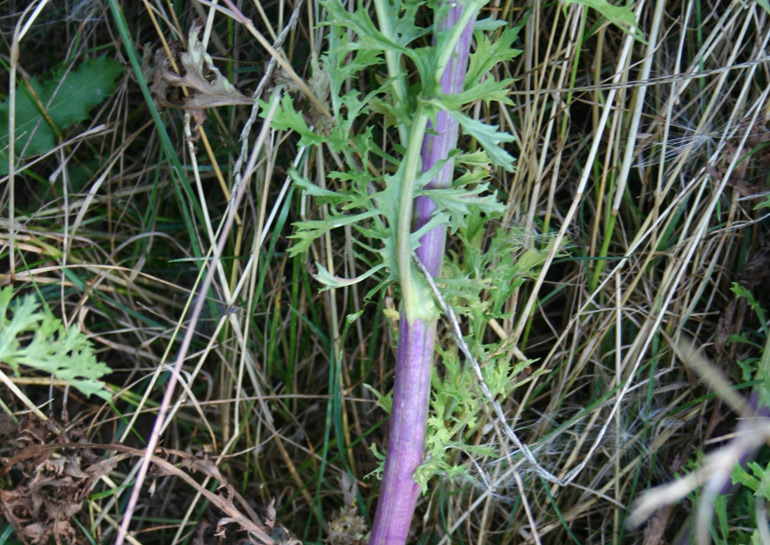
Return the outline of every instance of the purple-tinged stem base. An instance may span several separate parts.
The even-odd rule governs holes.
[[[420,490],[419,486],[412,478],[414,472],[423,461],[428,407],[428,400],[436,327],[436,321],[428,323],[418,320],[408,323],[402,312],[399,325],[400,336],[398,345],[396,366],[398,375],[394,387],[384,474],[391,477],[383,480],[369,545],[402,545],[406,542],[411,520]]]

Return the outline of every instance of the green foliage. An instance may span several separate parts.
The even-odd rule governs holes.
[[[448,96],[440,92],[439,79],[461,25],[435,34],[433,26],[415,27],[415,15],[424,2],[396,3],[383,0],[376,8],[387,10],[387,20],[376,26],[364,8],[351,13],[337,0],[323,2],[328,12],[330,50],[313,66],[321,67],[329,83],[329,107],[334,121],[319,121],[316,114],[296,111],[292,98],[284,98],[272,125],[299,134],[299,145],[330,149],[345,159],[345,171],[329,172],[326,187],[321,187],[295,170],[290,173],[296,185],[328,210],[325,218],[297,222],[290,255],[304,254],[315,240],[340,227],[353,228],[355,255],[363,273],[353,278],[339,278],[318,262],[316,279],[328,287],[342,287],[367,279],[377,282],[368,297],[399,278],[399,229],[402,204],[420,196],[430,197],[436,206],[429,223],[409,235],[409,248],[415,251],[424,232],[442,225],[461,241],[466,255],[457,256],[464,266],[452,264],[442,288],[458,312],[471,318],[473,329],[468,338],[476,357],[484,364],[485,379],[494,395],[507,396],[519,385],[515,381],[530,362],[513,365],[500,343],[481,343],[488,319],[502,317],[505,300],[542,262],[536,249],[522,254],[518,234],[501,229],[488,240],[486,226],[490,218],[500,216],[505,211],[489,181],[494,168],[513,169],[514,159],[504,148],[514,137],[463,113],[467,106],[479,100],[509,104],[508,89],[512,80],[497,81],[490,75],[496,64],[509,61],[521,52],[512,48],[520,28],[503,28],[494,43],[485,33],[501,26],[489,21],[479,21],[474,32],[479,49],[471,55],[464,92]],[[451,478],[466,475],[465,454],[477,457],[494,455],[494,449],[471,441],[485,415],[485,401],[477,391],[470,367],[461,365],[456,348],[442,353],[445,370],[432,372],[433,395],[426,439],[426,460],[413,478],[425,489],[429,480],[437,473]],[[469,154],[454,150],[448,155],[459,175],[447,188],[425,188],[447,162],[441,160],[426,172],[407,172],[407,158],[423,145],[410,140],[417,119],[434,118],[442,110],[456,119],[464,134],[475,140],[479,149]],[[402,140],[385,149],[382,143],[390,140],[377,133],[371,116],[384,116],[384,128],[397,128]],[[379,405],[388,412],[392,399],[375,391]],[[416,76],[407,80],[405,64],[418,68]],[[437,36],[435,48],[427,45],[431,35]],[[354,89],[370,89],[365,95]],[[478,9],[478,2],[466,9]],[[380,475],[382,464],[374,473]]]
[[[520,26],[506,27],[493,43],[485,33],[478,30],[479,24],[477,23],[474,35],[477,44],[476,49],[470,56],[465,86],[466,90],[474,88],[487,77],[496,64],[508,62],[519,55],[522,51],[513,48],[513,44],[518,38]]]
[[[594,9],[599,12],[613,24],[639,41],[643,41],[643,37],[638,29],[636,18],[634,14],[628,6],[615,6],[611,4],[606,0],[565,0],[565,7],[572,3],[584,5]]]
[[[474,444],[473,435],[480,432],[479,425],[485,415],[485,401],[475,383],[475,379],[469,366],[461,364],[457,350],[446,351],[439,349],[444,371],[433,368],[432,375],[431,415],[428,420],[426,439],[426,459],[414,474],[414,479],[425,492],[431,478],[439,474],[451,479],[465,477],[472,480],[467,471],[467,457],[479,458],[498,454],[492,446]],[[509,396],[516,389],[541,373],[536,373],[523,380],[518,380],[519,375],[531,365],[533,361],[519,362],[513,366],[498,342],[484,345],[475,342],[477,357],[484,358],[484,378],[493,395],[502,398]],[[377,398],[379,407],[389,413],[392,405],[391,393],[385,396],[369,385],[365,385]],[[372,444],[372,451],[378,461],[377,467],[370,475],[381,476],[384,469],[385,456]],[[464,453],[465,459],[458,458]]]
[[[742,463],[736,460],[731,473],[732,483],[742,485],[734,494],[719,494],[715,499],[713,505],[715,520],[712,524],[711,536],[715,543],[728,545],[747,543],[758,544],[763,542],[756,526],[767,522],[757,520],[758,506],[770,499],[770,463],[767,458],[770,451],[765,447],[756,452],[745,452],[740,455],[748,457],[750,461]],[[752,292],[739,284],[733,283],[731,290],[736,297],[745,299],[757,318],[760,325],[756,332],[746,331],[731,335],[728,342],[743,346],[738,352],[743,352],[745,347],[751,347],[753,353],[759,351],[759,356],[751,356],[738,361],[743,381],[756,381],[755,392],[755,409],[761,413],[770,406],[770,357],[768,339],[768,323],[766,313]],[[693,469],[703,464],[704,453],[698,453],[700,460],[688,462],[688,466]],[[696,490],[693,494],[693,502],[702,501],[702,493]]]
[[[428,420],[426,439],[426,460],[415,473],[414,479],[426,492],[428,483],[433,476],[440,475],[450,478],[463,477],[473,480],[467,473],[467,457],[478,460],[483,457],[497,455],[497,450],[489,445],[476,444],[475,437],[482,432],[479,427],[480,422],[484,422],[486,401],[481,394],[469,365],[461,365],[457,351],[440,351],[442,357],[443,373],[433,369],[432,382],[431,415]],[[510,359],[498,342],[485,345],[477,342],[468,344],[475,347],[474,354],[483,364],[484,379],[493,395],[499,398],[509,397],[514,390],[529,381],[534,375],[522,381],[519,377],[534,361],[524,361],[512,366]],[[466,455],[465,459],[460,458],[461,452]]]
[[[94,394],[106,400],[110,400],[110,394],[99,379],[111,371],[108,366],[96,360],[91,343],[86,336],[73,327],[65,329],[61,321],[54,316],[48,309],[39,310],[40,304],[34,296],[28,295],[12,303],[13,291],[9,286],[0,291],[0,361],[9,365],[17,375],[21,364],[53,375],[58,379],[66,381],[87,396]]]
[[[87,119],[89,108],[100,103],[112,93],[115,87],[115,81],[122,71],[121,63],[103,56],[85,61],[78,68],[70,70],[60,70],[43,84],[34,78],[29,81],[31,89],[22,85],[16,95],[16,112],[15,126],[17,155],[23,154],[28,156],[46,153],[55,147],[58,135],[69,126]],[[8,171],[8,155],[9,135],[8,126],[9,106],[7,101],[0,105],[0,175],[6,175]]]
[[[737,283],[732,283],[731,291],[738,297],[745,299],[755,315],[760,325],[753,340],[748,332],[743,332],[731,335],[727,342],[732,343],[738,343],[753,347],[761,353],[759,357],[750,355],[737,362],[742,372],[743,381],[756,380],[761,381],[757,388],[757,392],[761,403],[764,407],[770,407],[770,355],[768,345],[768,328],[769,324],[765,310],[750,291]]]
[[[536,372],[523,379],[522,374],[534,361],[512,362],[504,342],[481,342],[490,318],[505,318],[504,305],[515,289],[536,273],[549,250],[522,249],[523,235],[517,230],[500,228],[488,240],[484,217],[479,210],[472,210],[465,218],[465,224],[455,233],[463,249],[463,255],[451,255],[445,266],[445,278],[441,279],[442,291],[457,313],[469,319],[469,333],[465,339],[477,360],[481,362],[484,379],[494,397],[504,399],[545,370]],[[467,461],[469,457],[478,458],[497,455],[496,450],[488,446],[475,444],[475,434],[480,433],[479,423],[486,420],[485,400],[478,388],[470,366],[462,364],[456,347],[438,350],[442,366],[432,371],[432,397],[426,437],[426,459],[414,477],[425,491],[431,478],[439,474],[448,478],[467,477]],[[377,396],[379,407],[389,413],[392,401],[390,395],[384,396],[369,385],[365,386]],[[379,474],[383,469],[381,464],[375,473]]]
[[[415,14],[422,2],[395,5],[385,2],[393,10],[387,35],[374,24],[366,10],[347,11],[338,0],[329,0],[323,4],[328,11],[328,23],[331,27],[329,52],[321,58],[320,65],[328,78],[333,122],[311,128],[306,117],[296,110],[291,98],[285,97],[273,122],[274,127],[294,130],[300,137],[299,145],[325,145],[346,158],[346,171],[329,173],[329,179],[336,182],[333,189],[319,187],[296,171],[290,172],[295,183],[320,204],[329,205],[327,218],[297,222],[291,255],[303,254],[317,238],[339,227],[352,227],[357,233],[356,256],[367,270],[351,280],[337,277],[317,262],[317,279],[328,287],[341,287],[373,277],[380,288],[399,279],[398,258],[396,254],[400,207],[405,177],[415,175],[414,196],[427,195],[438,205],[433,216],[424,229],[410,234],[410,249],[416,249],[423,234],[436,226],[445,225],[453,233],[464,226],[469,215],[481,213],[487,218],[499,215],[506,209],[497,199],[487,179],[492,168],[513,169],[513,157],[501,146],[513,140],[512,136],[462,113],[463,108],[480,99],[510,103],[506,90],[512,80],[497,82],[488,73],[497,63],[507,61],[519,53],[510,47],[518,35],[518,28],[505,29],[494,44],[479,30],[475,35],[480,42],[479,51],[471,56],[472,78],[463,94],[450,96],[440,93],[438,83],[445,46],[456,37],[453,29],[438,33],[437,47],[422,47],[434,28],[415,26]],[[450,155],[462,175],[447,189],[423,189],[445,163],[441,162],[425,173],[406,173],[404,163],[405,149],[396,145],[394,150],[381,148],[382,136],[374,133],[370,119],[372,115],[385,115],[387,126],[398,126],[408,135],[419,110],[434,118],[439,110],[444,110],[457,119],[466,134],[474,138],[483,150],[465,156],[456,151]],[[398,78],[379,77],[378,72],[388,56],[409,58],[418,68],[418,79],[408,82],[408,94],[398,90],[407,88]],[[363,96],[357,90],[343,92],[345,80],[352,80],[352,88],[365,87],[373,90]],[[373,173],[369,167],[375,161],[385,166],[383,173]],[[406,147],[420,146],[422,142],[405,142]]]
[[[760,496],[770,501],[770,479],[768,479],[768,470],[770,470],[770,464],[763,466],[756,462],[749,462],[747,466],[751,472],[751,474],[739,464],[734,467],[731,475],[733,484],[739,483],[752,491],[755,496]]]

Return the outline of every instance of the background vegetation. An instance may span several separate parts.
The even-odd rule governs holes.
[[[1,285],[0,350],[1,392],[0,542],[113,542],[148,439],[161,440],[131,523],[131,543],[214,543],[216,533],[233,543],[249,535],[257,542],[362,543],[375,506],[396,335],[393,288],[371,293],[378,279],[321,292],[314,263],[348,279],[368,272],[354,256],[366,237],[349,225],[329,232],[300,252],[291,252],[296,221],[326,218],[334,202],[312,199],[288,177],[292,166],[317,188],[345,186],[340,157],[289,129],[268,126],[270,96],[289,96],[306,123],[324,131],[329,76],[318,62],[327,45],[326,9],[318,3],[240,2],[243,20],[226,3],[86,0],[78,2],[1,3],[0,214]],[[449,238],[443,287],[509,421],[543,468],[573,483],[563,488],[546,483],[503,433],[460,357],[449,324],[441,323],[429,444],[434,463],[413,524],[414,543],[686,543],[709,539],[722,543],[770,542],[765,503],[770,497],[768,401],[770,248],[767,189],[770,155],[767,2],[662,1],[632,4],[639,32],[612,24],[587,5],[491,3],[481,12],[519,31],[487,30],[490,45],[507,36],[521,53],[492,69],[495,80],[510,78],[510,104],[480,101],[465,112],[516,137],[504,147],[516,160],[515,171],[491,170],[488,182],[506,208],[485,231],[472,221]],[[393,128],[385,107],[351,128],[351,139],[369,130],[388,149]],[[153,432],[175,359],[181,353],[185,362],[168,412]],[[102,378],[110,395],[88,397],[74,386],[101,370],[94,357],[111,369]],[[386,72],[371,68],[369,76],[346,82],[363,93],[381,84]],[[210,290],[200,290],[207,261],[215,268]],[[66,327],[88,336],[94,352],[78,337],[67,340]],[[384,158],[372,158],[372,173],[388,169]],[[203,312],[192,329],[190,315],[198,301]],[[473,152],[477,142],[463,136],[461,149]],[[223,232],[231,201],[239,204]],[[15,157],[7,148],[16,126]],[[255,92],[265,108],[250,107]]]

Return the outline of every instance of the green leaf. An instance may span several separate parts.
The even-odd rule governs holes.
[[[289,252],[290,256],[295,256],[307,250],[312,242],[327,232],[336,228],[354,224],[377,215],[379,211],[374,210],[352,215],[341,215],[333,216],[325,220],[315,220],[295,222],[296,233],[288,238],[296,240]]]
[[[366,272],[359,276],[350,279],[337,276],[332,274],[328,269],[318,262],[316,264],[318,271],[314,276],[315,279],[326,286],[326,289],[347,287],[358,283],[370,277],[378,272],[386,266],[382,263],[371,268]]]
[[[749,305],[756,315],[759,320],[760,324],[765,324],[767,321],[765,317],[765,312],[761,305],[749,290],[739,284],[734,282],[732,285],[731,290],[737,297],[746,299]]]
[[[466,219],[472,208],[477,208],[488,216],[501,215],[505,210],[505,206],[499,202],[494,192],[490,192],[488,183],[480,183],[471,189],[461,185],[449,188],[434,188],[423,190],[422,194],[431,198],[436,205],[438,210],[447,211],[449,219],[448,224],[450,232],[454,233],[465,224]]]
[[[295,110],[291,96],[287,93],[283,97],[280,105],[275,112],[271,124],[272,127],[279,130],[292,130],[301,136],[299,146],[308,146],[322,144],[325,138],[310,129],[302,114]],[[260,117],[266,117],[269,107],[264,101],[260,101]]]
[[[328,203],[339,204],[350,200],[350,197],[341,193],[323,188],[315,184],[302,175],[293,167],[289,172],[290,177],[295,184],[302,189],[305,193],[318,199],[319,204],[324,204]]]
[[[376,389],[370,385],[364,382],[363,386],[368,390],[377,398],[376,405],[387,413],[390,414],[392,406],[392,391],[385,396]]]
[[[765,498],[765,500],[770,500],[770,479],[767,479],[765,475],[770,468],[763,468],[760,464],[754,461],[748,463],[748,467],[756,477],[757,486],[753,488],[755,496],[761,496]]]
[[[614,6],[606,0],[565,0],[565,7],[573,3],[583,5],[594,9],[599,12],[614,25],[635,38],[640,41],[644,41],[638,29],[638,25],[635,15],[628,6]]]
[[[414,15],[409,11],[405,17],[403,10],[394,7],[392,25],[394,41],[382,34],[369,16],[366,10],[359,9],[351,13],[337,0],[321,2],[328,12],[327,20],[329,24],[336,25],[353,32],[357,35],[355,40],[347,42],[346,45],[349,50],[368,50],[395,51],[406,54],[411,53],[406,47],[411,42],[422,35],[426,34],[430,30],[414,26]]]
[[[467,89],[461,93],[448,95],[442,94],[440,98],[443,103],[450,105],[457,110],[461,109],[464,105],[473,103],[478,100],[482,100],[487,104],[492,101],[497,101],[511,106],[513,103],[508,97],[508,90],[514,79],[506,79],[501,81],[497,81],[490,77],[486,79],[482,82]]]
[[[494,31],[509,24],[505,20],[497,19],[493,17],[489,17],[484,19],[479,19],[475,22],[474,27],[474,31]]]
[[[733,468],[731,475],[732,480],[732,484],[740,484],[754,491],[758,490],[760,481],[748,473],[741,464],[736,464]]]
[[[465,133],[476,139],[479,144],[483,147],[493,164],[497,167],[501,167],[508,171],[513,171],[514,158],[500,146],[500,144],[515,141],[512,134],[499,132],[497,128],[472,118],[466,115],[448,108],[441,104],[441,107],[457,120],[462,127]]]
[[[477,45],[476,51],[469,56],[469,64],[465,82],[466,90],[471,89],[477,85],[482,79],[486,77],[495,65],[502,62],[508,62],[520,54],[521,50],[515,49],[511,46],[518,38],[520,26],[513,26],[503,31],[493,44],[486,34],[479,32],[475,33]]]
[[[0,361],[9,365],[14,372],[18,374],[20,364],[51,374],[58,379],[66,381],[87,396],[94,394],[106,400],[112,398],[99,379],[112,371],[109,367],[97,361],[91,343],[87,337],[73,327],[66,329],[61,322],[47,309],[38,312],[40,304],[31,294],[12,304],[13,292],[10,286],[0,290]]]
[[[20,87],[16,95],[16,153],[29,156],[47,153],[56,146],[56,134],[73,124],[84,121],[89,117],[88,110],[101,102],[113,92],[116,78],[122,73],[122,66],[115,60],[104,56],[84,61],[77,69],[59,72],[43,84],[34,79],[29,80],[34,94],[27,87]],[[0,105],[0,175],[8,174],[8,147],[9,143],[8,124],[9,106],[7,101]],[[43,112],[47,115],[54,127],[50,125]]]

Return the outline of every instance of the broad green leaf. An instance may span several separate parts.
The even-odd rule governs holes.
[[[85,61],[75,69],[67,71],[60,71],[43,84],[32,78],[30,84],[39,101],[35,100],[31,91],[21,85],[16,95],[16,153],[28,156],[46,153],[56,146],[56,133],[47,120],[46,116],[59,132],[73,124],[86,120],[89,116],[88,112],[91,107],[100,103],[112,93],[115,87],[115,81],[122,71],[121,63],[103,56]],[[0,105],[0,175],[8,174],[8,147],[9,143],[8,126],[9,105],[7,101]]]

